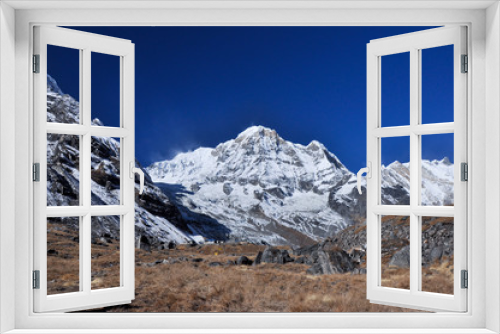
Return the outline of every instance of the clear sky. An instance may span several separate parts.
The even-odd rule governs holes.
[[[262,125],[275,129],[285,139],[306,145],[313,140],[320,141],[350,169],[355,172],[366,164],[366,44],[371,40],[425,29],[429,27],[79,27],[75,29],[132,40],[135,44],[136,60],[136,156],[144,167],[156,161],[172,158],[176,153],[195,149],[201,146],[214,147],[219,143],[236,137],[239,132],[252,125]],[[451,56],[453,48],[449,46],[423,51],[422,71],[423,123],[453,121],[453,78]],[[382,98],[382,126],[409,124],[409,58],[407,54],[383,57]],[[97,117],[106,125],[118,125],[118,61],[112,56],[92,55],[92,117]],[[49,72],[58,82],[63,92],[78,97],[77,71],[68,69],[78,66],[77,57],[73,61],[63,52],[54,51],[49,54]],[[423,157],[429,159],[449,157],[452,161],[453,135],[440,135],[423,139]],[[409,160],[408,142],[407,138],[397,138],[382,146],[383,163]]]

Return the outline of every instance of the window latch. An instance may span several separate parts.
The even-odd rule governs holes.
[[[361,180],[362,174],[366,173],[366,176],[368,179],[371,178],[372,173],[371,172],[371,162],[369,162],[368,161],[367,166],[368,167],[362,168],[357,172],[357,188],[360,195],[362,194],[361,185]]]
[[[129,165],[129,171],[130,175],[129,175],[131,179],[135,179],[135,174],[139,174],[140,180],[140,187],[139,194],[142,194],[144,190],[144,173],[140,168],[136,168],[135,166],[135,162],[133,160]]]

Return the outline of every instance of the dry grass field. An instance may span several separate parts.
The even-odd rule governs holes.
[[[131,304],[94,310],[92,312],[419,312],[414,310],[371,304],[366,299],[366,275],[341,274],[312,276],[305,273],[309,265],[292,263],[282,264],[262,264],[257,266],[229,265],[226,261],[234,261],[243,254],[253,260],[259,250],[263,250],[264,246],[248,244],[210,244],[208,245],[180,245],[177,249],[146,252],[142,250],[136,250],[136,297]],[[49,294],[78,291],[78,232],[61,224],[49,224],[48,243],[48,288]],[[119,286],[119,270],[118,241],[109,240],[92,246],[92,289]],[[424,286],[438,287],[440,291],[448,284],[447,291],[452,292],[452,287],[449,283],[452,269],[446,263],[432,266],[424,270]],[[401,282],[409,282],[407,269],[387,269],[392,271],[391,276]],[[406,285],[393,282],[397,287],[408,288]],[[217,266],[212,263],[217,262],[221,264]]]

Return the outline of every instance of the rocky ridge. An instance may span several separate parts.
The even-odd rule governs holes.
[[[356,186],[356,176],[343,165],[341,161],[322,144],[315,140],[305,146],[285,140],[274,130],[261,126],[251,126],[232,139],[220,144],[214,148],[203,147],[191,152],[182,153],[170,160],[155,163],[147,168],[152,180],[168,194],[179,206],[187,208],[192,212],[204,213],[222,223],[231,230],[230,239],[273,245],[292,245],[296,247],[308,245],[329,237],[348,226],[363,221],[366,216],[366,196],[358,193]],[[425,205],[447,205],[453,203],[453,165],[445,158],[441,160],[423,160],[422,165],[423,185],[422,200]],[[382,204],[409,204],[409,164],[397,162],[382,167]]]
[[[195,242],[197,234],[193,232],[193,227],[183,219],[180,210],[169,199],[162,190],[155,186],[146,171],[144,192],[141,196],[136,191],[135,200],[135,231],[137,248],[149,249],[153,247],[157,249],[168,248],[170,244]],[[79,175],[80,165],[79,140],[78,136],[47,134],[47,206],[73,206],[79,204]],[[91,144],[91,199],[92,205],[115,205],[119,203],[120,189],[120,142],[114,138],[100,137],[92,137]],[[79,103],[72,97],[63,93],[53,78],[48,75],[47,108],[47,122],[79,124]],[[114,216],[101,216],[92,218],[92,242],[105,242],[110,239],[119,239],[119,218]],[[214,231],[213,235],[223,238],[226,232],[225,228],[210,219],[206,219],[204,228],[208,231]],[[98,119],[93,119],[93,125],[103,125]],[[50,218],[55,222],[63,220],[65,218]],[[139,187],[138,176],[135,181],[137,191]]]

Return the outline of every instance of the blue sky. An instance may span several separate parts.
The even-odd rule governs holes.
[[[250,125],[262,125],[276,129],[284,139],[307,145],[311,140],[319,140],[353,172],[366,165],[366,44],[371,40],[426,29],[428,27],[79,27],[75,29],[133,40],[135,44],[136,56],[136,156],[145,167],[155,161],[172,158],[176,153],[195,149],[201,146],[213,147],[234,137]],[[451,59],[452,46],[424,51],[422,64],[423,88],[423,123],[453,121],[453,77]],[[403,54],[383,57],[382,97],[383,125],[406,125],[409,117],[408,55]],[[118,125],[118,60],[111,55],[92,55],[92,117],[98,117],[106,125]],[[49,72],[57,81],[64,92],[78,97],[77,69],[77,58],[54,50],[49,53]],[[451,156],[453,135],[441,135],[423,139],[423,157],[429,159]],[[407,140],[402,138],[382,148],[383,162],[387,164],[395,160],[409,161]]]

